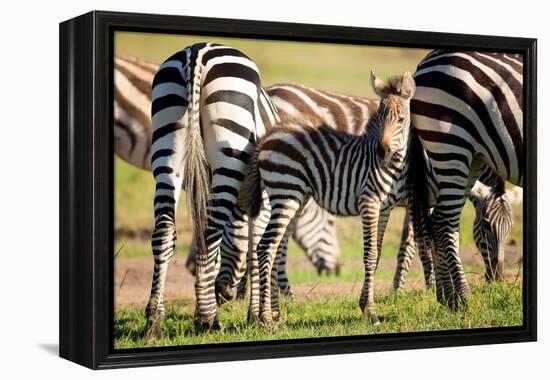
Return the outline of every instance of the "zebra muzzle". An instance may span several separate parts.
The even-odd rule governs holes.
[[[379,157],[382,161],[387,162],[391,156],[391,153],[389,144],[386,144],[382,142],[378,144],[377,151]]]

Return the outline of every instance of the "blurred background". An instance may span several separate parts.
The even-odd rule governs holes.
[[[374,97],[369,81],[370,69],[383,78],[409,71],[414,72],[417,64],[427,54],[428,50],[396,48],[224,38],[200,36],[178,36],[172,35],[116,32],[115,37],[115,55],[136,57],[158,64],[174,53],[194,43],[206,41],[229,45],[247,54],[259,67],[263,85],[288,82],[365,97]],[[143,307],[149,294],[153,260],[149,241],[153,225],[153,204],[154,182],[151,173],[132,166],[115,157],[115,245],[116,263],[115,296],[117,309],[132,305]],[[299,248],[291,241],[289,249],[288,274],[297,296],[320,297],[343,293],[358,293],[364,274],[362,259],[363,254],[361,225],[358,218],[340,218],[337,223],[343,266],[340,276],[320,277]],[[178,236],[176,251],[169,270],[166,291],[167,300],[193,299],[193,279],[184,266],[192,231],[189,214],[182,195],[178,208],[177,224]],[[404,209],[397,208],[393,212],[385,236],[380,265],[375,277],[377,294],[390,293],[400,239]],[[484,282],[484,266],[472,238],[473,207],[468,201],[462,217],[460,240],[461,255],[470,283]],[[507,245],[505,274],[512,282],[521,265],[522,241],[522,205],[514,204],[515,222]],[[407,277],[407,287],[422,288],[424,283],[419,259],[415,257],[412,269]]]

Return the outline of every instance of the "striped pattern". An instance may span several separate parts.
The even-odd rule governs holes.
[[[490,168],[486,167],[472,189],[469,198],[474,206],[475,216],[473,227],[473,235],[475,243],[484,261],[487,281],[501,280],[503,278],[504,246],[513,222],[513,213],[509,197],[504,190],[504,181],[493,172]],[[416,251],[416,246],[414,230],[407,216],[404,222],[400,248],[397,259],[397,265],[393,281],[393,288],[397,290],[405,285],[405,277],[409,270]],[[435,285],[432,256],[423,250],[420,253],[426,285],[429,289]]]
[[[115,152],[119,157],[133,165],[151,171],[151,120],[150,116],[152,91],[151,87],[154,75],[158,69],[158,65],[133,57],[116,56],[114,68],[114,121]],[[334,217],[313,203],[305,207],[301,215],[296,221],[292,236],[315,266],[319,273],[333,273],[339,270],[340,254],[334,224]],[[233,212],[224,231],[220,248],[221,256],[220,271],[216,279],[216,292],[223,300],[233,298],[234,290],[237,283],[241,284],[240,292],[244,296],[242,285],[246,286],[246,254],[248,247],[247,216],[236,207]],[[281,96],[272,98],[277,100],[277,105],[282,105],[296,96],[306,99],[305,93],[295,94],[303,87],[292,85],[275,85],[260,93],[260,112],[266,125],[272,125],[276,120],[274,107],[267,98],[269,92],[277,93]],[[332,102],[348,98],[359,106],[351,105],[353,111],[360,109],[360,125],[364,125],[370,113],[374,112],[377,102],[373,100],[349,97],[337,94]],[[284,293],[291,294],[291,290],[286,273],[286,263],[279,266],[279,284]],[[186,264],[191,273],[195,274],[196,266],[196,249],[191,245]],[[325,113],[322,105],[317,105],[308,110],[308,117],[323,117]],[[324,96],[329,96],[333,93],[321,91]],[[284,117],[289,118],[289,113],[281,112]],[[345,110],[347,105],[341,104],[339,108]],[[306,100],[310,105],[314,100]],[[284,258],[286,262],[286,252],[283,252]],[[312,93],[320,91],[311,89]]]
[[[513,213],[511,203],[505,191],[504,182],[496,175],[491,171],[482,173],[481,177],[472,190],[470,198],[476,210],[476,214],[473,227],[473,234],[476,245],[484,261],[486,271],[485,276],[487,281],[503,280],[504,252],[504,246],[513,223]]]
[[[409,72],[402,78],[394,78],[387,85],[372,74],[373,89],[382,98],[377,113],[370,120],[363,134],[359,136],[342,133],[324,125],[318,126],[304,123],[288,122],[281,127],[270,131],[259,144],[249,179],[249,199],[252,215],[256,215],[261,208],[260,196],[262,187],[268,195],[271,212],[271,217],[258,247],[258,256],[260,267],[260,318],[269,324],[279,319],[278,303],[272,297],[272,275],[276,273],[279,260],[278,246],[285,237],[288,225],[310,196],[331,214],[346,216],[361,215],[363,220],[365,280],[360,302],[363,313],[374,324],[380,323],[375,311],[373,279],[378,260],[379,243],[385,227],[385,222],[379,227],[379,214],[387,215],[403,194],[405,157],[408,144],[410,119],[409,102],[414,90],[414,81]]]
[[[417,91],[411,103],[412,121],[434,173],[435,197],[434,209],[430,217],[431,237],[435,245],[435,261],[436,291],[438,300],[454,309],[465,303],[470,296],[470,291],[459,256],[459,222],[468,189],[473,185],[473,179],[478,178],[484,165],[488,165],[501,178],[519,186],[523,183],[524,154],[523,149],[523,56],[499,53],[463,52],[438,50],[431,53],[419,64],[415,76]],[[424,183],[418,177],[417,186],[415,207],[424,208],[423,215],[427,214],[427,203],[419,200],[427,194]],[[426,178],[422,172],[417,176]]]
[[[151,164],[156,184],[154,205],[155,211],[155,228],[152,239],[155,268],[150,299],[146,310],[148,318],[148,333],[154,337],[159,336],[160,320],[164,314],[162,297],[168,261],[172,255],[176,239],[175,220],[176,207],[182,185],[186,191],[196,231],[197,265],[195,290],[197,303],[195,317],[199,325],[212,329],[221,329],[216,314],[216,305],[214,285],[216,274],[216,264],[223,231],[237,204],[238,194],[254,150],[257,136],[264,133],[266,127],[261,114],[259,95],[262,91],[258,69],[242,52],[229,47],[207,43],[193,45],[175,54],[163,63],[155,75],[152,87],[152,147]]]

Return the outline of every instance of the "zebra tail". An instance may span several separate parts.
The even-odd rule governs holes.
[[[249,217],[255,218],[259,215],[262,205],[263,200],[262,197],[262,189],[260,173],[259,168],[258,158],[260,149],[260,143],[258,143],[254,154],[251,160],[248,174],[246,178],[244,187],[246,192],[246,203],[248,206]]]
[[[432,237],[432,231],[429,210],[429,187],[427,179],[428,175],[422,145],[417,134],[413,129],[411,132],[411,141],[409,147],[408,158],[409,162],[406,187],[407,191],[407,210],[414,227],[414,236],[419,249],[429,254],[434,258],[434,250],[435,246]]]
[[[202,263],[206,262],[207,256],[207,246],[205,238],[207,223],[207,208],[209,199],[210,187],[210,175],[208,162],[206,158],[204,143],[202,137],[200,121],[200,97],[202,66],[198,60],[195,66],[189,63],[188,68],[187,95],[189,100],[188,113],[188,126],[185,130],[185,146],[183,183],[186,191],[187,201],[190,207],[195,230],[197,254],[197,263]]]

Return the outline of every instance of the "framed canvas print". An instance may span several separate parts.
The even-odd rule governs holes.
[[[60,356],[94,369],[107,368],[530,341],[536,339],[536,39],[455,34],[95,11],[60,23]]]

